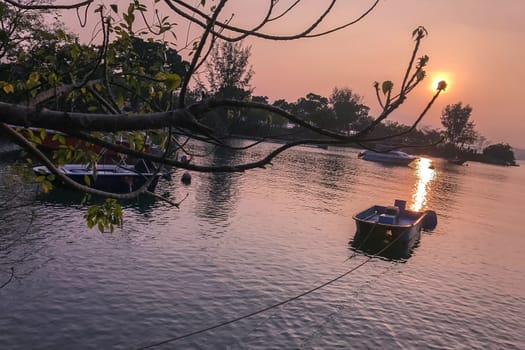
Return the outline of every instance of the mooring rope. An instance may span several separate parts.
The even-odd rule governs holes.
[[[365,244],[371,235],[378,223],[378,221],[377,221],[375,222],[374,222],[369,231],[365,237],[361,242],[357,248],[355,248],[355,250],[352,255],[347,258],[343,261],[343,263],[351,259],[357,255],[357,251],[361,250],[361,249]],[[370,216],[370,217],[376,214],[374,212],[374,214]],[[377,253],[376,255],[379,254],[381,253]],[[396,240],[398,239],[397,237]]]
[[[243,315],[220,323],[178,336],[169,338],[164,340],[137,348],[135,350],[143,350],[152,348],[184,339],[195,335],[204,333],[251,317],[268,311],[286,304],[296,300],[323,288],[341,279],[358,269],[385,251],[397,241],[402,235],[398,235],[398,236],[381,249],[375,254],[367,258],[366,260],[345,272],[330,280],[295,296],[294,296],[282,301],[263,308]]]
[[[328,327],[328,326],[333,320],[336,314],[340,313],[348,306],[347,302],[342,300],[336,303],[335,310],[331,312],[324,318],[323,322],[317,325],[315,330],[303,340],[299,347],[301,349],[307,347],[309,343],[320,337],[321,332]],[[383,271],[380,272],[375,275],[369,275],[369,279],[363,283],[357,286],[357,288],[345,293],[345,297],[352,295],[355,299],[364,289],[370,287],[371,282],[379,279],[383,275],[390,271],[394,268],[395,264],[390,264],[392,265],[386,267]]]
[[[377,220],[371,227],[367,234],[365,235],[365,239],[363,239],[357,248],[354,248],[354,252],[347,258],[342,262],[344,263],[346,262],[358,255],[358,253],[365,244],[368,239],[372,234],[372,233],[377,225]],[[372,217],[378,213],[374,211],[374,213],[366,218],[364,219],[366,220]],[[274,315],[270,315],[265,321],[261,322],[262,325],[264,323],[269,319]]]

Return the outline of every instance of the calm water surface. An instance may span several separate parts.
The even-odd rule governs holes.
[[[440,220],[433,234],[425,234],[411,256],[403,261],[373,259],[336,282],[292,302],[235,323],[174,342],[152,347],[163,349],[525,349],[525,268],[523,223],[525,219],[525,163],[520,167],[500,167],[476,163],[465,166],[450,165],[440,160],[423,159],[409,167],[389,167],[358,159],[355,151],[301,147],[284,153],[267,169],[238,174],[194,174],[191,186],[181,186],[176,173],[173,181],[162,181],[156,190],[178,200],[189,194],[178,211],[157,200],[126,205],[124,229],[104,234],[86,227],[77,197],[59,193],[44,197],[29,191],[13,196],[13,185],[0,191],[0,285],[8,280],[14,267],[14,279],[0,290],[0,349],[137,349],[224,322],[291,298],[351,270],[369,258],[360,254],[355,257],[348,244],[356,229],[351,215],[374,204],[391,204],[395,198],[406,199],[412,208],[436,210]],[[0,163],[0,175],[5,183],[11,170]],[[216,153],[211,161],[219,163],[229,155]],[[276,146],[268,143],[247,158]]]

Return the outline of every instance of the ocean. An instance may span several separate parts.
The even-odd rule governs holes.
[[[279,156],[269,167],[238,174],[192,174],[192,184],[184,185],[179,182],[181,171],[175,171],[171,180],[161,179],[155,192],[177,201],[187,196],[178,209],[155,199],[127,202],[124,207],[124,227],[110,234],[88,229],[83,218],[85,211],[78,196],[61,189],[47,195],[36,192],[34,186],[21,184],[10,163],[0,161],[0,222],[0,286],[9,281],[0,291],[0,348],[5,349],[443,349],[525,349],[525,224],[525,167],[503,167],[472,162],[460,166],[424,156],[407,167],[389,166],[357,159],[357,149],[297,147]],[[374,204],[391,205],[395,199],[404,199],[412,209],[436,211],[439,225],[432,233],[424,233],[409,257],[395,261],[354,252],[349,244],[355,232],[354,214]],[[216,151],[209,154],[210,164],[252,160],[277,146],[266,142],[242,157]]]

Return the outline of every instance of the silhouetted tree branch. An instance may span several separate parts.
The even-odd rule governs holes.
[[[403,131],[380,137],[371,136],[372,132],[406,101],[409,94],[424,79],[428,56],[418,57],[422,40],[427,34],[425,27],[419,27],[413,32],[414,44],[399,90],[395,90],[393,81],[385,81],[374,85],[378,102],[382,109],[378,116],[352,135],[315,124],[306,115],[248,98],[227,99],[222,96],[197,96],[191,88],[199,69],[216,47],[226,42],[237,42],[248,37],[279,41],[286,41],[323,36],[345,29],[366,17],[378,6],[379,0],[372,1],[369,7],[353,19],[327,30],[319,30],[338,1],[333,0],[304,28],[292,34],[269,34],[265,31],[270,23],[284,21],[305,2],[299,0],[280,8],[277,1],[268,1],[266,13],[252,26],[238,26],[233,23],[234,16],[226,13],[226,0],[211,3],[204,1],[198,3],[176,0],[164,0],[164,4],[180,22],[188,22],[202,31],[191,45],[190,62],[185,62],[175,53],[167,59],[170,48],[163,36],[169,33],[176,35],[174,22],[160,16],[156,10],[156,26],[148,22],[144,13],[148,7],[139,1],[131,2],[118,21],[112,14],[120,12],[116,5],[98,6],[94,13],[99,17],[102,39],[100,45],[82,46],[75,37],[57,31],[52,35],[56,49],[43,57],[53,57],[55,61],[40,65],[33,63],[25,67],[16,79],[0,82],[6,99],[0,103],[0,129],[15,140],[49,169],[62,182],[82,192],[118,199],[126,199],[148,194],[147,184],[136,191],[124,194],[103,192],[75,182],[60,172],[55,163],[37,148],[34,140],[26,138],[17,128],[42,128],[60,132],[120,153],[142,158],[163,165],[201,172],[240,172],[269,165],[278,155],[292,147],[306,144],[363,145],[405,135],[414,130],[446,86],[442,84],[409,128]],[[204,119],[214,113],[247,110],[278,117],[309,132],[308,136],[286,142],[257,160],[243,163],[210,166],[196,156],[188,163],[177,158],[178,150],[188,153],[182,143],[176,142],[179,136],[237,152],[247,147],[233,148],[216,129],[204,123]],[[158,155],[116,143],[99,132],[115,135],[124,131],[147,132],[155,129],[160,135],[157,141],[163,148]],[[5,0],[4,3],[15,8],[35,11],[51,10],[86,9],[92,4],[92,0],[66,5],[32,3],[28,4]],[[153,36],[149,42],[143,40],[140,53],[135,40],[141,36]],[[136,18],[142,18],[144,29],[136,29]],[[255,141],[250,147],[262,141]]]

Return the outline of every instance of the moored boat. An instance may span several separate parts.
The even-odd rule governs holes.
[[[417,159],[417,157],[400,151],[394,151],[380,152],[367,150],[358,154],[358,156],[364,160],[384,163],[400,165],[408,165],[413,161]]]
[[[421,234],[421,230],[430,231],[434,229],[437,225],[437,216],[435,212],[429,210],[425,211],[413,211],[406,209],[406,202],[401,200],[396,200],[393,206],[383,206],[375,205],[353,216],[356,223],[356,232],[352,242],[353,247],[366,252],[392,258],[403,258],[408,257],[415,244],[419,241]]]
[[[145,162],[141,160],[135,166],[131,165],[107,164],[95,164],[95,170],[85,164],[68,164],[58,167],[59,171],[74,181],[80,184],[92,187],[99,190],[117,193],[127,193],[139,189],[149,178],[154,177],[148,187],[148,191],[154,191],[159,179],[162,174],[153,172],[145,166]],[[38,175],[46,175],[51,173],[49,169],[45,166],[37,166],[32,169]]]

